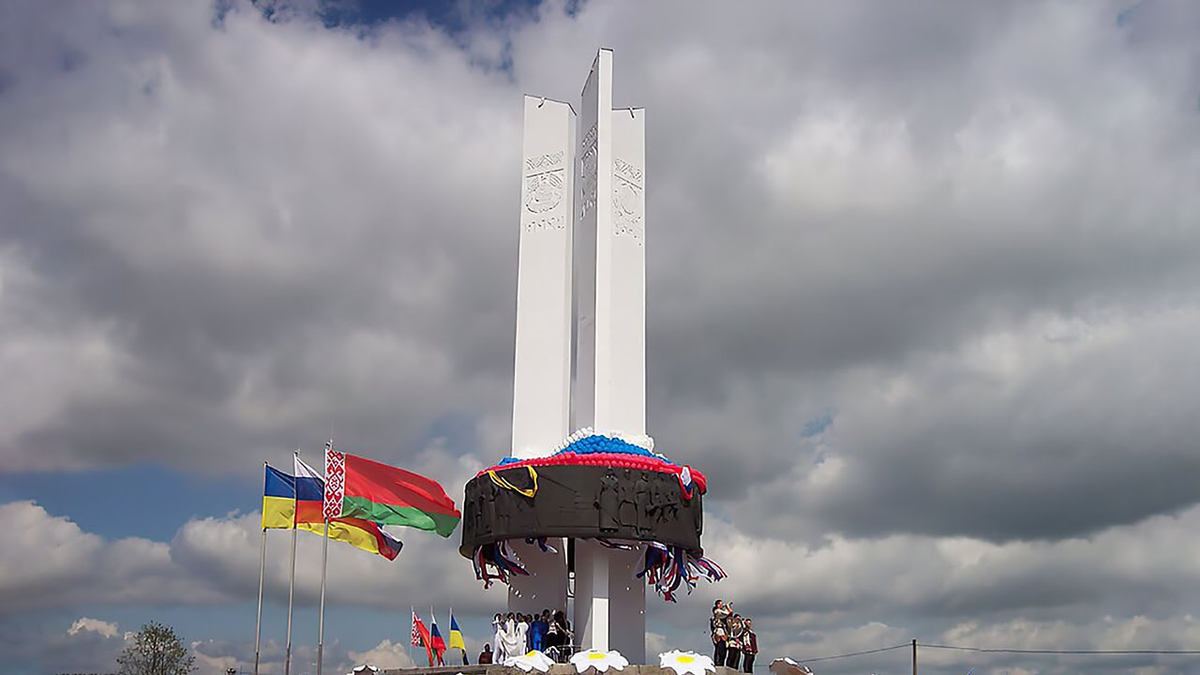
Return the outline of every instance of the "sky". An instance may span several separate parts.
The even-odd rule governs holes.
[[[707,610],[719,596],[756,621],[763,667],[778,655],[803,660],[909,644],[1012,650],[1200,650],[1200,414],[1200,236],[1200,5],[1189,2],[653,2],[358,2],[209,0],[60,2],[0,2],[0,522],[0,661],[11,674],[112,671],[126,633],[152,620],[171,624],[192,648],[202,674],[253,664],[262,461],[286,467],[297,449],[313,463],[331,434],[342,449],[430,475],[460,499],[464,481],[507,454],[510,434],[523,93],[575,101],[598,47],[614,49],[614,105],[647,109],[648,430],[658,450],[707,474],[704,548],[730,575],[670,604],[648,596],[648,650],[708,649]],[[410,530],[396,562],[331,545],[326,624],[327,672],[408,665],[409,610],[455,612],[475,653],[506,593],[482,588],[451,539]],[[922,674],[1197,673],[1200,655],[993,653],[920,647]],[[264,672],[281,672],[290,536],[269,533],[262,652]],[[294,672],[309,672],[316,647],[320,538],[300,534]],[[909,672],[907,648],[811,664],[821,675]]]

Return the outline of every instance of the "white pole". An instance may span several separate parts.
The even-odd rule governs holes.
[[[594,556],[592,571],[592,587],[590,591],[592,595],[592,614],[590,626],[591,634],[590,648],[601,651],[607,651],[610,647],[610,591],[609,584],[610,572],[609,568],[611,552],[594,546],[589,553]]]
[[[322,560],[322,567],[320,597],[319,622],[318,648],[317,653],[317,675],[322,675],[323,657],[324,610],[325,604],[326,574],[328,542],[329,519],[325,517],[324,522],[324,536]]]
[[[262,532],[260,550],[260,571],[258,601],[258,605],[256,623],[255,656],[254,675],[258,675],[259,669],[260,640],[261,630],[261,619],[263,600],[264,577],[265,567],[266,533],[266,528],[262,528]]]
[[[297,540],[297,530],[294,523],[292,530],[291,563],[291,573],[289,587],[289,595],[286,639],[284,675],[290,675],[291,637],[295,575]]]

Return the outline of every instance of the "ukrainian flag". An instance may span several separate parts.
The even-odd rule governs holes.
[[[296,503],[295,496],[295,478],[272,467],[268,463],[265,467],[265,481],[262,511],[262,529],[290,529],[294,528]]]
[[[451,610],[449,622],[449,638],[448,649],[460,649],[465,652],[466,648],[462,633]]]

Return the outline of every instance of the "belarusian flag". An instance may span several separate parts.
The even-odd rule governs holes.
[[[436,532],[445,538],[451,535],[461,518],[461,514],[442,486],[435,481],[415,473],[349,454],[344,454],[344,491],[342,497],[342,517],[355,517],[385,525],[398,525]]]
[[[434,666],[434,659],[429,630],[416,614],[414,609],[413,614],[412,645],[416,646],[425,646],[430,667]]]
[[[423,646],[422,637],[422,632],[417,625],[421,622],[413,609],[412,613],[411,634],[411,646]]]

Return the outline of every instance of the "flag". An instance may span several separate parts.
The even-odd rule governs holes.
[[[440,633],[436,623],[436,618],[431,610],[430,637],[430,644],[432,651],[437,658],[439,664],[444,666],[444,660],[443,656],[446,650],[446,644]]]
[[[419,618],[413,610],[413,646],[424,646],[427,652],[427,656],[431,667],[434,665],[434,661],[430,631]]]
[[[465,641],[451,609],[449,621],[449,640],[448,647],[451,649],[460,649],[466,652]]]
[[[295,481],[294,477],[265,464],[265,480],[262,510],[262,529],[292,529],[295,515]]]
[[[345,542],[363,550],[381,555],[389,560],[395,560],[403,546],[402,542],[384,532],[378,524],[359,518],[340,517],[329,520],[329,539]],[[295,518],[296,528],[322,534],[324,530],[323,502],[324,480],[309,466],[297,456],[295,460]]]
[[[331,520],[342,515],[352,515],[342,513],[343,505],[345,470],[344,454],[336,451],[331,440],[326,443],[324,461],[326,481],[323,493],[323,510],[325,519]]]
[[[401,525],[435,532],[444,537],[449,537],[461,519],[461,514],[440,484],[424,476],[357,456],[337,453],[341,457],[334,462],[340,464],[344,473],[344,479],[341,515],[361,518],[386,525]]]

